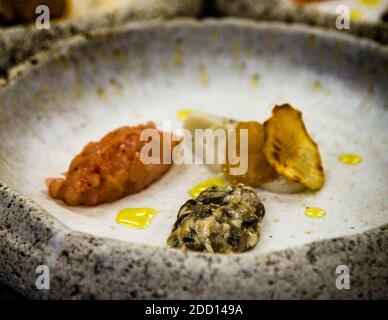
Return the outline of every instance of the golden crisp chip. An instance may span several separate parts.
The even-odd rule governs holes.
[[[244,156],[239,154],[241,141],[240,137],[241,129],[248,129],[248,159],[241,158],[239,164],[235,165],[228,157],[226,163],[222,168],[224,173],[227,175],[229,180],[234,184],[241,183],[253,187],[259,187],[261,183],[267,182],[275,178],[278,175],[268,162],[263,152],[264,140],[264,129],[261,123],[251,121],[253,122],[240,122],[236,127],[236,153],[237,157]],[[247,161],[248,165],[248,169],[246,173],[241,175],[230,175],[230,168],[235,167],[240,165],[242,161]]]
[[[298,182],[313,190],[317,190],[321,188],[324,182],[324,174],[321,159],[317,145],[311,138],[306,130],[302,117],[302,113],[289,105],[285,104],[274,108],[272,117],[264,123],[265,138],[264,151],[266,157],[268,161],[279,174],[293,181]]]

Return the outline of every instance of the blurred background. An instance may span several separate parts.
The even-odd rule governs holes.
[[[55,41],[101,28],[107,28],[120,26],[134,20],[161,19],[169,19],[177,17],[192,17],[202,19],[207,17],[220,18],[227,16],[241,17],[259,20],[278,20],[290,23],[300,23],[334,29],[338,15],[338,11],[341,6],[346,6],[351,23],[350,30],[340,30],[355,35],[369,38],[384,44],[388,44],[388,27],[387,18],[388,0],[27,0],[0,0],[0,79],[6,77],[9,68],[23,61],[34,54],[42,50],[48,49]],[[37,30],[35,23],[40,15],[36,10],[39,5],[46,5],[50,11],[50,29]]]
[[[269,17],[277,12],[279,17],[288,8],[287,14],[291,15],[289,11],[296,10],[295,14],[302,14],[302,10],[313,9],[325,14],[335,14],[337,8],[341,5],[345,5],[349,7],[352,20],[375,22],[382,22],[387,13],[388,5],[388,0],[198,0],[177,0],[86,0],[0,0],[0,25],[7,26],[23,23],[30,23],[35,21],[37,15],[35,11],[39,5],[47,5],[50,9],[51,18],[61,21],[68,19],[77,18],[125,10],[131,7],[143,8],[143,10],[152,10],[152,6],[165,5],[174,7],[181,5],[184,7],[191,6],[192,11],[185,12],[189,15],[213,15],[238,13],[245,16],[254,16],[261,12],[263,17],[265,16]]]
[[[177,17],[190,17],[202,19],[207,17],[220,18],[228,16],[248,18],[258,20],[277,20],[292,23],[302,23],[313,26],[334,29],[341,10],[346,9],[351,25],[349,29],[340,31],[367,38],[384,44],[388,44],[388,27],[387,18],[388,0],[31,0],[27,1],[19,0],[0,0],[0,80],[7,76],[7,70],[12,66],[18,64],[39,51],[47,49],[56,41],[79,34],[83,34],[101,28],[108,28],[120,26],[135,20],[162,19],[171,19]],[[36,22],[40,14],[35,11],[40,4],[48,7],[50,11],[50,29],[40,29],[36,28]]]

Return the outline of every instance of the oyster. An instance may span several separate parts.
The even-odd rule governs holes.
[[[265,213],[264,207],[256,193],[252,188],[240,185],[236,187],[218,187],[214,186],[205,190],[195,199],[188,200],[180,209],[176,221],[168,238],[167,243],[170,247],[211,253],[234,253],[243,252],[256,245],[260,235],[261,230],[259,225],[263,218]]]

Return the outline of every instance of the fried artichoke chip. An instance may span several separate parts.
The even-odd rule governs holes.
[[[264,154],[263,149],[265,140],[264,129],[263,125],[258,122],[252,121],[250,122],[240,122],[236,127],[236,155],[241,158],[237,165],[227,156],[225,165],[223,165],[222,170],[232,184],[236,184],[241,183],[253,187],[258,187],[263,183],[273,180],[277,175],[276,171],[271,166],[268,162]],[[244,159],[243,155],[240,154],[241,133],[241,129],[248,129],[248,159]],[[230,172],[231,167],[240,165],[242,161],[247,161],[248,165],[247,173],[240,175],[231,175]]]
[[[276,171],[279,174],[293,181],[301,183],[311,190],[318,190],[323,186],[324,180],[324,173],[318,146],[312,139],[306,130],[302,117],[302,113],[289,105],[285,104],[274,108],[272,112],[272,117],[264,123],[265,140],[264,147],[264,153],[268,161]]]

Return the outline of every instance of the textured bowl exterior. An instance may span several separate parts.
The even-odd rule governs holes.
[[[331,29],[335,29],[335,24],[337,17],[333,15],[321,12],[313,8],[295,8],[295,6],[291,5],[289,0],[215,0],[215,5],[219,14],[229,16],[253,18],[259,20],[276,20],[290,22],[296,22],[323,27]],[[385,23],[374,23],[358,21],[353,21],[350,29],[340,31],[363,37],[369,38],[384,44],[388,44],[388,25]]]
[[[388,297],[388,258],[387,254],[388,240],[388,226],[384,225],[360,234],[315,242],[305,245],[261,255],[207,255],[131,243],[105,238],[100,238],[87,234],[70,230],[37,204],[0,182],[0,279],[28,297],[39,299],[178,299],[186,298],[197,299],[366,299],[383,299]],[[376,45],[367,41],[362,42],[353,38],[317,30],[310,31],[303,26],[287,27],[281,24],[271,23],[256,24],[251,22],[229,20],[201,22],[185,21],[145,24],[140,23],[128,27],[138,29],[151,28],[157,38],[158,30],[177,27],[197,30],[199,33],[203,27],[218,29],[223,27],[244,29],[252,28],[259,32],[265,31],[297,33],[306,38],[313,33],[317,42],[328,39],[346,41],[349,46],[369,48],[376,51]],[[54,50],[36,57],[33,63],[27,62],[12,72],[4,85],[11,86],[26,74],[32,72],[48,59],[58,54],[58,50]],[[43,262],[51,268],[50,290],[37,290],[35,284],[36,277],[35,268]],[[337,276],[335,272],[337,265],[346,265],[350,267],[352,279],[351,290],[338,290],[335,285]],[[86,44],[87,38],[78,38],[62,44],[62,48]],[[106,37],[103,31],[87,37]],[[126,29],[113,32],[126,32]],[[381,51],[382,56],[388,51]]]
[[[21,293],[33,299],[212,299],[386,299],[388,294],[387,289],[387,260],[388,230],[387,225],[359,235],[323,241],[258,257],[227,256],[186,253],[175,250],[154,248],[147,246],[140,246],[109,239],[98,238],[85,234],[68,230],[29,200],[16,193],[2,184],[0,190],[0,245],[0,279]],[[50,290],[37,290],[35,286],[36,275],[34,266],[41,265],[43,260],[48,265],[53,275],[50,284]],[[351,290],[338,290],[335,285],[336,277],[335,268],[342,264],[351,266],[352,282]]]
[[[53,23],[51,28],[47,30],[38,30],[33,26],[13,27],[2,30],[0,28],[0,74],[5,73],[8,68],[17,64],[40,51],[48,49],[53,46],[55,42],[80,34],[86,34],[91,31],[101,28],[119,27],[131,21],[159,19],[171,19],[177,17],[196,17],[200,12],[203,4],[203,0],[170,0],[166,1],[140,0],[133,0],[126,8],[115,11],[111,13],[96,14],[80,18],[72,18],[63,22]]]

